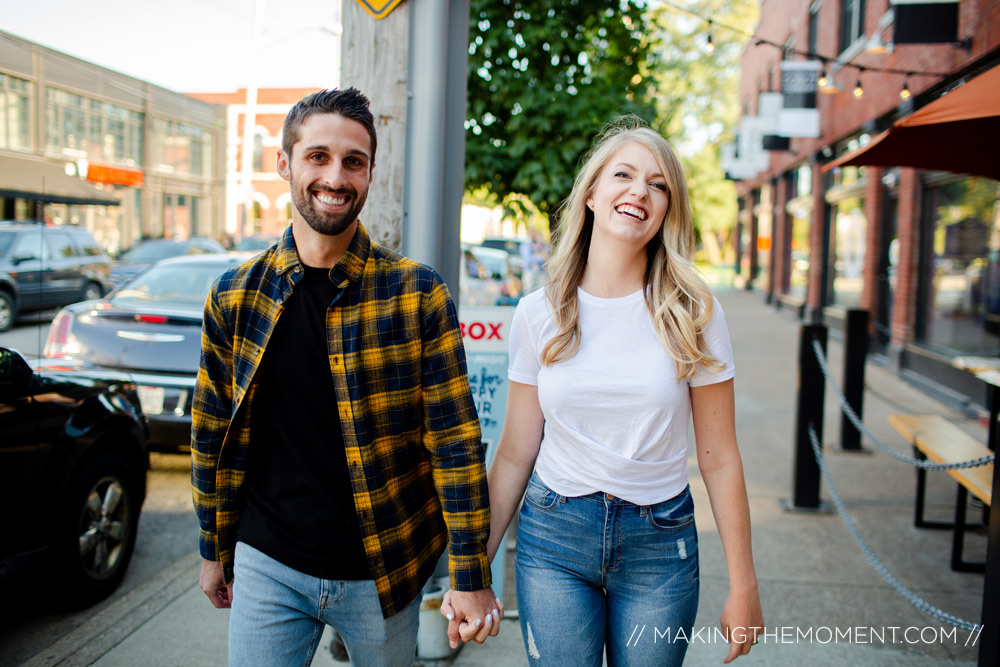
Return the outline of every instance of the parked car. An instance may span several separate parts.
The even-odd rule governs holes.
[[[111,277],[116,285],[123,283],[157,261],[168,258],[186,255],[211,254],[227,252],[225,248],[221,243],[210,238],[202,237],[192,237],[185,240],[161,239],[149,239],[141,242],[122,254],[111,267]]]
[[[459,303],[466,305],[515,305],[521,294],[520,281],[516,274],[512,258],[504,251],[485,247],[463,244],[462,249],[463,254],[462,269],[460,273],[460,286]]]
[[[36,222],[0,221],[0,331],[9,330],[19,313],[59,307],[78,301],[100,298],[111,289],[110,258],[87,229],[73,226],[58,226]]]
[[[254,252],[258,253],[269,248],[274,245],[280,240],[280,236],[265,234],[253,234],[255,235],[243,238],[233,246],[232,251],[237,252]]]
[[[213,283],[225,270],[247,259],[249,254],[222,254],[185,256],[162,260],[120,287],[103,300],[72,305],[62,310],[53,320],[43,352],[43,357],[87,364],[92,367],[128,372],[138,385],[138,394],[149,425],[149,439],[152,450],[179,451],[189,447],[191,420],[191,403],[200,359],[201,331],[204,303]]]
[[[30,366],[17,351],[0,347],[0,511],[4,518],[4,537],[0,542],[0,579],[19,577],[30,565],[43,564],[46,578],[57,581],[59,595],[75,604],[90,604],[109,595],[120,584],[132,557],[149,464],[146,426],[136,388],[126,374],[97,371],[77,371],[63,367]]]

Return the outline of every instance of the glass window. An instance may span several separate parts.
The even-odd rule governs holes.
[[[28,258],[46,260],[50,258],[48,247],[44,242],[41,231],[32,231],[24,234],[18,239],[13,256],[15,259],[20,258],[24,259]]]
[[[0,149],[27,150],[31,149],[30,108],[31,93],[33,84],[28,81],[0,73]]]
[[[854,308],[859,305],[863,286],[863,274],[866,250],[867,222],[864,212],[864,197],[852,197],[841,201],[833,205],[833,220],[830,245],[833,257],[833,303],[846,308]]]
[[[93,161],[130,167],[142,166],[142,136],[143,114],[109,103],[73,94],[55,88],[46,88],[46,129],[45,144],[47,151],[62,157],[86,157]]]
[[[211,134],[207,131],[191,125],[161,119],[157,119],[154,124],[155,142],[153,160],[156,169],[162,173],[175,175],[206,176],[211,175]]]
[[[928,189],[926,212],[930,217],[930,238],[925,250],[929,255],[925,268],[926,299],[928,306],[923,329],[924,341],[959,353],[995,357],[998,353],[998,333],[1000,329],[1000,221],[998,205],[998,183],[989,179],[965,178],[960,180]]]
[[[853,44],[853,42],[864,35],[864,28],[865,0],[841,0],[840,50],[841,52],[845,50]]]
[[[50,231],[47,235],[51,253],[54,258],[70,258],[78,255],[78,252],[68,232]]]
[[[815,1],[809,9],[808,26],[808,41],[807,45],[808,51],[812,54],[818,53],[819,11],[820,3]]]

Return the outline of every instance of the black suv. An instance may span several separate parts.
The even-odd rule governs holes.
[[[73,604],[88,604],[108,596],[120,583],[132,557],[149,464],[146,423],[134,385],[126,374],[97,371],[78,371],[57,367],[32,368],[18,352],[0,346],[0,513],[4,518],[3,537],[0,541],[0,580],[9,580],[33,564],[44,563],[46,580],[56,581],[60,595]]]
[[[79,301],[99,298],[109,291],[113,285],[110,276],[110,258],[87,229],[73,226],[58,226],[28,222],[0,221],[0,333],[11,327],[17,315],[22,312],[60,307]]]

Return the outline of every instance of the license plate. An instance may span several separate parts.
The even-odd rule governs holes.
[[[164,391],[163,387],[145,386],[139,385],[137,388],[140,401],[143,411],[146,415],[157,415],[162,414],[164,401]]]

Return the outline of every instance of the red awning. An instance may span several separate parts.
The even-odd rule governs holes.
[[[87,172],[87,180],[93,182],[133,186],[139,187],[143,184],[144,176],[143,171],[139,169],[134,169],[95,164],[89,164]]]
[[[1000,66],[996,66],[892,125],[889,130],[878,135],[865,147],[844,155],[822,167],[825,172],[838,166],[901,166],[978,175],[1000,180]]]

